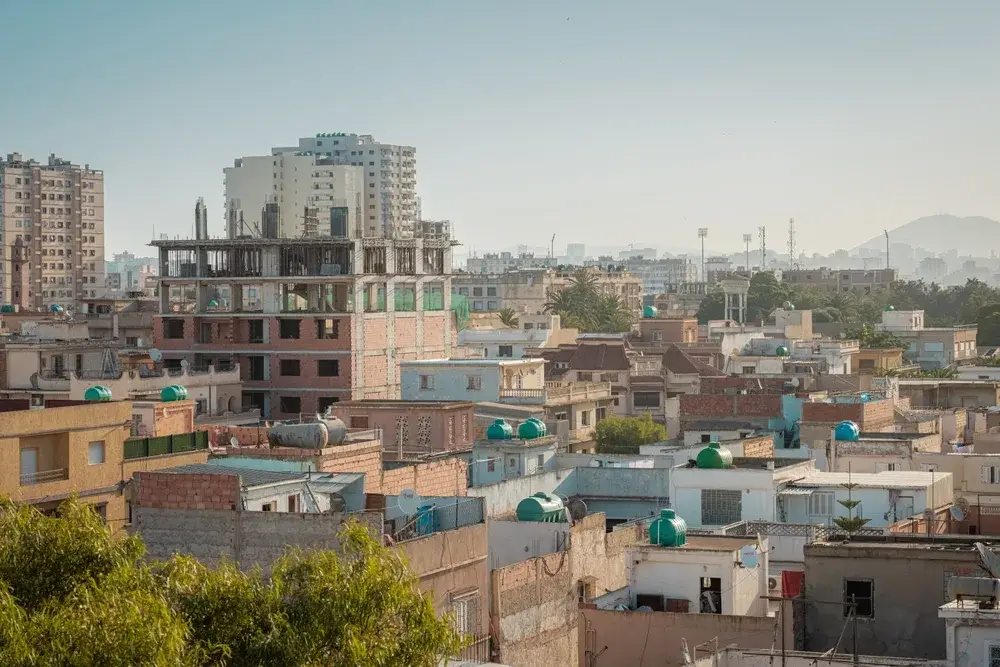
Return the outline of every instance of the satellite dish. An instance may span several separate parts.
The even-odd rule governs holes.
[[[949,510],[952,518],[956,521],[960,522],[965,520],[965,513],[960,507],[956,505],[952,505]]]
[[[589,467],[596,468],[602,467],[602,462],[596,459],[592,459],[589,464]]]
[[[397,505],[402,512],[407,515],[412,515],[416,513],[420,506],[422,500],[415,490],[411,489],[403,489],[400,493],[397,499]]]
[[[742,566],[749,569],[753,569],[757,567],[759,562],[759,556],[755,545],[746,545],[740,549],[739,556],[739,561]]]
[[[240,446],[240,441],[234,436],[230,438],[230,445],[235,448],[239,448],[241,445]]]
[[[797,377],[793,377],[791,381],[790,381],[793,387],[799,387],[800,383],[800,381]]]
[[[163,357],[162,352],[157,348],[151,348],[149,351],[149,356],[152,361],[157,362],[162,361]]]
[[[188,368],[189,364],[188,360],[186,359],[181,359],[180,364],[181,368],[184,369]]]
[[[330,493],[330,512],[334,512],[338,513],[344,511],[346,507],[346,501],[340,493]]]
[[[570,517],[573,522],[581,520],[585,518],[587,514],[587,505],[582,499],[574,499],[567,504],[566,509]]]

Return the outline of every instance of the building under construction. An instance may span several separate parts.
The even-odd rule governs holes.
[[[330,403],[353,399],[391,399],[399,396],[398,361],[451,355],[455,331],[451,311],[452,240],[448,234],[437,233],[429,238],[396,239],[272,238],[157,240],[150,244],[159,249],[159,286],[160,312],[154,325],[154,340],[165,365],[180,367],[182,359],[197,367],[238,362],[242,372],[244,408],[258,408],[264,417],[275,419],[324,410]]]

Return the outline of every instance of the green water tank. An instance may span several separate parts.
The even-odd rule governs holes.
[[[535,422],[530,420],[526,420],[519,425],[517,432],[518,438],[524,440],[529,440],[539,438],[544,435],[544,427]]]
[[[643,309],[643,317],[646,319],[652,319],[657,317],[658,313],[658,309],[654,306],[650,305],[646,305]]]
[[[711,442],[708,446],[701,450],[696,457],[696,463],[698,468],[703,469],[720,469],[731,468],[733,461],[733,457],[731,451],[726,448],[723,448],[719,442]]]
[[[502,419],[498,419],[487,428],[486,435],[489,440],[509,440],[513,438],[513,430],[512,426]]]
[[[890,312],[895,310],[894,306],[892,305],[886,305],[883,309],[883,311]]]
[[[516,516],[519,521],[546,522],[566,522],[565,507],[560,497],[544,492],[539,492],[519,502],[516,509]]]
[[[218,301],[214,300],[209,300],[208,307],[213,308],[217,308],[219,305]]]
[[[652,522],[649,529],[650,544],[668,547],[676,547],[683,546],[686,542],[686,523],[682,518],[677,517],[673,509],[661,509],[659,518]]]
[[[4,304],[6,305],[0,306],[0,313],[10,313],[15,312],[14,306],[9,304]]]
[[[542,436],[547,436],[547,427],[544,422],[537,418],[532,417],[525,421],[533,422],[538,425],[541,431]]]
[[[104,386],[98,385],[89,387],[85,392],[83,400],[90,402],[106,402],[111,400],[112,396],[110,389]]]
[[[161,390],[161,401],[166,402],[170,402],[183,400],[187,400],[188,394],[186,388],[180,385],[171,385]]]
[[[785,357],[789,356],[789,349],[785,346],[778,346],[775,351],[776,355],[780,357]]]

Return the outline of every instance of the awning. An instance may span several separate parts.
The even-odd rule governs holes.
[[[813,489],[805,488],[796,488],[792,487],[781,490],[778,494],[780,496],[811,496],[813,492]]]

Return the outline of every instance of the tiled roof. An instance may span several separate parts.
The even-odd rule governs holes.
[[[666,369],[675,374],[700,374],[700,369],[690,357],[675,345],[671,345],[663,352],[663,364]]]
[[[626,371],[631,368],[623,345],[607,344],[585,344],[577,347],[576,351],[569,360],[570,368],[576,370]]]

